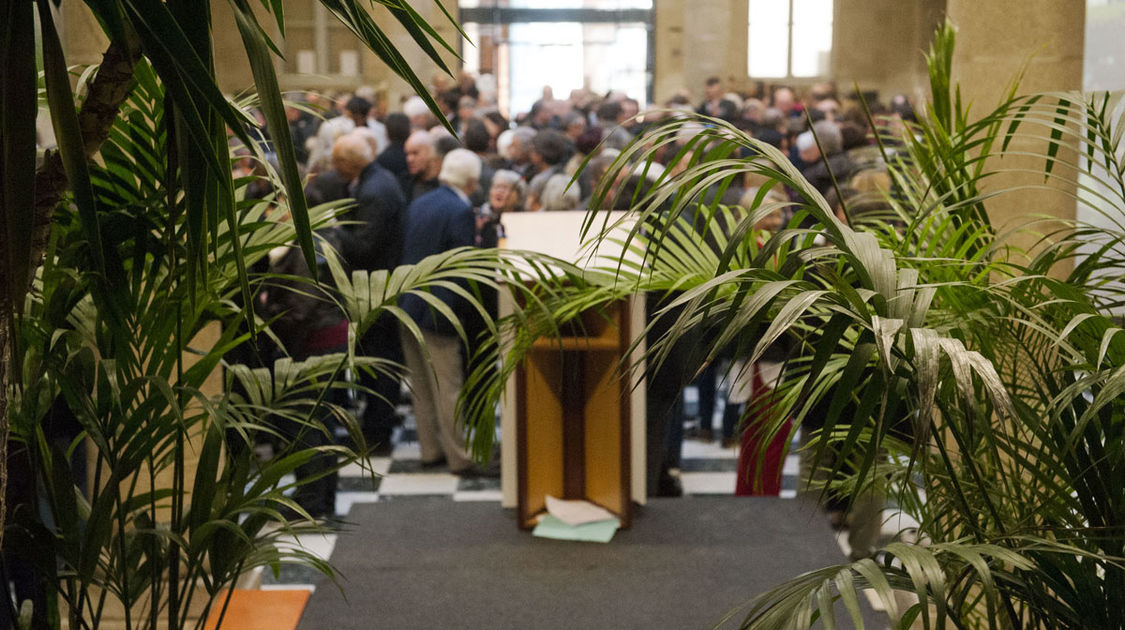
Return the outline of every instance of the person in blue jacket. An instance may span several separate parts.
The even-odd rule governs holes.
[[[463,344],[453,324],[418,295],[409,293],[400,298],[399,305],[417,324],[421,332],[421,341],[403,327],[401,335],[405,361],[412,385],[415,417],[423,467],[436,466],[446,462],[451,472],[465,476],[478,476],[487,472],[475,465],[466,447],[466,439],[455,415],[456,400],[464,382],[464,369],[461,353]],[[468,149],[454,149],[445,156],[439,175],[439,187],[416,198],[409,206],[401,264],[415,264],[428,256],[475,244],[475,216],[469,197],[476,190],[481,170],[481,159]],[[472,306],[447,287],[432,287],[432,294],[446,304],[460,321],[467,321],[472,314]]]

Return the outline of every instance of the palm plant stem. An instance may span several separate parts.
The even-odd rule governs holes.
[[[227,589],[216,623],[216,627],[221,628],[233,596],[234,590],[232,587],[231,589]],[[243,561],[240,561],[236,573],[241,575],[242,568],[244,565]]]
[[[110,43],[103,57],[103,63],[89,86],[89,91],[78,114],[78,121],[88,159],[97,153],[131,88],[133,70],[140,57],[140,46],[130,40]],[[29,257],[30,270],[38,266],[48,245],[52,217],[69,184],[60,151],[51,151],[45,155],[43,163],[35,173],[33,220]],[[3,542],[4,521],[6,512],[7,458],[9,426],[9,395],[14,358],[19,354],[15,344],[16,313],[9,294],[5,293],[0,299],[0,548]],[[19,294],[23,294],[32,279],[30,275],[22,279],[13,279],[23,284]],[[2,270],[1,276],[11,270]]]
[[[140,58],[140,45],[130,40],[111,42],[103,55],[102,62],[88,87],[87,94],[78,113],[78,122],[87,159],[97,154],[132,87],[133,73]],[[47,243],[51,221],[55,209],[67,190],[69,183],[60,151],[55,150],[46,152],[42,165],[35,173],[35,220],[32,240],[31,261],[35,266],[40,262]]]
[[[0,340],[0,548],[2,548],[3,536],[3,515],[7,513],[7,503],[6,498],[8,477],[6,464],[8,457],[8,442],[10,430],[10,424],[8,411],[10,374],[15,354],[10,345],[14,337],[13,332],[15,322],[8,295],[0,290]]]
[[[161,592],[160,583],[158,580],[154,586],[152,600],[155,603],[149,607],[149,622],[152,628],[156,628],[159,615],[159,608],[154,604],[161,600]],[[151,536],[151,544],[149,553],[154,562],[160,557],[159,540],[156,536]],[[154,467],[149,467],[148,473],[150,488],[156,488],[156,473]],[[157,512],[157,504],[155,495],[150,495],[149,508],[154,516]],[[175,590],[171,587],[174,583],[170,581],[168,591],[170,595]]]
[[[173,498],[171,520],[172,532],[180,532],[184,506],[185,472],[183,432],[176,432],[173,471]],[[179,614],[180,597],[174,585],[179,584],[180,562],[180,549],[175,538],[169,540],[168,549],[168,576],[170,588],[168,594],[168,622],[170,628],[183,627],[175,624]],[[180,301],[176,307],[176,340],[183,340],[183,305]],[[176,361],[177,382],[183,383],[183,361],[181,356]],[[184,401],[180,400],[181,408]],[[169,254],[169,258],[176,258]],[[153,602],[154,608],[157,602]]]

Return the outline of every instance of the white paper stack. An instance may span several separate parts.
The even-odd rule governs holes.
[[[620,521],[609,511],[588,501],[580,500],[562,500],[548,495],[546,499],[547,513],[542,516],[532,535],[546,538],[606,543],[610,541],[620,525]]]

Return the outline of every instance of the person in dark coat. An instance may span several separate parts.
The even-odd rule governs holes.
[[[802,174],[822,195],[834,188],[833,180],[842,186],[853,173],[855,169],[843,147],[843,138],[838,125],[830,121],[821,121],[814,124],[812,130],[801,135],[797,141],[800,157],[808,166],[802,170]]]
[[[715,75],[707,79],[705,83],[705,99],[696,110],[698,114],[722,119],[729,122],[734,122],[738,115],[738,106],[732,101],[725,98],[721,79]]]
[[[385,122],[388,140],[388,146],[376,158],[377,162],[397,178],[405,178],[408,168],[405,144],[411,132],[410,119],[404,114],[396,112],[387,115]]]
[[[400,298],[399,305],[421,329],[422,343],[406,329],[401,331],[402,344],[414,394],[414,409],[423,466],[435,466],[445,462],[453,473],[463,475],[480,475],[483,471],[474,464],[466,447],[465,435],[458,425],[455,413],[456,401],[465,379],[461,353],[463,344],[453,325],[418,295],[408,294]],[[402,260],[403,265],[416,264],[426,257],[475,243],[475,217],[469,198],[478,184],[482,161],[468,149],[455,149],[445,156],[439,176],[440,186],[416,199],[410,204]],[[467,321],[473,308],[449,288],[434,287],[431,293],[449,307],[460,321]]]
[[[348,326],[345,315],[331,295],[331,276],[323,248],[337,246],[338,231],[324,230],[317,241],[317,269],[310,271],[301,250],[296,247],[283,247],[270,251],[270,271],[281,276],[272,281],[265,291],[264,314],[273,321],[271,327],[288,355],[297,362],[316,356],[345,352],[347,348]],[[338,477],[335,453],[318,451],[306,462],[293,471],[300,482],[291,498],[314,518],[334,518]],[[332,443],[331,434],[289,421],[278,427],[282,435],[300,449],[324,447]],[[322,404],[312,407],[312,413],[331,430],[335,428],[335,420],[329,405],[342,406],[347,404],[347,394],[341,389],[330,387]],[[315,275],[320,285],[311,285],[295,278],[311,278]]]
[[[441,160],[437,153],[436,143],[437,139],[429,131],[419,130],[412,133],[408,138],[405,144],[406,158],[408,166],[408,172],[398,179],[407,204],[422,195],[439,187],[438,176],[441,166]]]
[[[305,196],[310,207],[349,197],[348,187],[351,182],[345,180],[334,170],[328,170],[311,176],[305,188]]]
[[[375,162],[372,147],[363,136],[350,134],[337,140],[332,155],[334,169],[348,185],[357,205],[352,211],[342,217],[337,236],[341,256],[352,269],[373,271],[394,269],[402,255],[402,242],[406,219],[406,204],[401,190],[392,174]],[[365,438],[375,454],[389,455],[393,446],[392,442],[393,430],[400,422],[395,410],[399,397],[400,381],[383,374],[377,376],[361,371],[360,385],[368,391],[363,394],[366,402],[361,419]],[[392,316],[384,315],[371,326],[360,341],[360,349],[367,356],[401,362],[402,353],[398,338],[397,324]]]

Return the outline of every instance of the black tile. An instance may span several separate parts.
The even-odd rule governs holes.
[[[323,573],[311,567],[293,564],[282,564],[276,578],[271,569],[267,566],[262,574],[262,585],[309,584],[318,584],[327,579]]]
[[[344,477],[342,476],[338,478],[337,487],[338,491],[345,492],[377,492],[382,481],[382,477],[375,477],[373,480],[370,476],[358,477]]]
[[[457,491],[476,491],[501,490],[501,480],[498,478],[490,478],[480,477],[478,478],[461,478],[458,483]]]
[[[736,459],[730,459],[686,458],[681,461],[680,472],[736,472],[738,463]]]
[[[405,494],[401,495],[383,494],[379,495],[379,503],[383,503],[389,501],[410,501],[424,499],[432,500],[436,498],[451,500],[452,495],[447,493],[440,493],[438,494]]]
[[[410,428],[402,428],[397,437],[397,443],[412,443],[418,441],[418,435],[416,429]]]
[[[448,473],[449,471],[446,465],[442,465],[430,467],[423,467],[422,461],[414,459],[405,459],[399,460],[397,459],[392,461],[389,470],[389,474],[415,474],[438,473]]]

